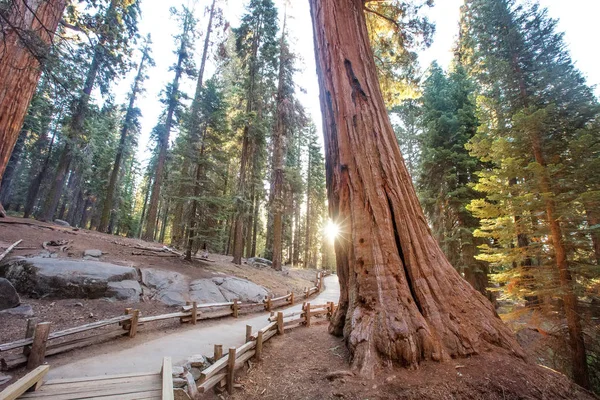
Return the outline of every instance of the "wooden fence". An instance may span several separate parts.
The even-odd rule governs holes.
[[[139,326],[153,322],[178,318],[181,323],[190,323],[194,325],[201,320],[232,316],[237,319],[240,314],[267,311],[294,304],[296,296],[293,292],[284,296],[273,298],[269,296],[260,303],[243,303],[236,300],[232,302],[205,304],[190,302],[179,312],[154,316],[142,317],[140,311],[129,308],[125,309],[124,315],[71,328],[51,333],[51,322],[36,323],[36,319],[29,319],[25,334],[26,338],[8,343],[0,344],[0,367],[4,371],[21,366],[26,364],[28,369],[34,369],[44,363],[45,357],[88,346],[103,341],[123,336],[135,337]],[[118,324],[120,328],[81,338],[57,341],[65,337],[105,327]],[[306,289],[304,293],[305,298],[321,291],[323,278],[326,274],[318,271],[315,283],[316,287]],[[21,353],[1,356],[3,352],[23,348]]]
[[[230,348],[227,354],[223,355],[223,345],[214,345],[214,363],[202,371],[199,380],[188,379],[187,390],[173,388],[173,370],[170,357],[164,357],[160,374],[131,374],[81,378],[77,379],[60,379],[46,382],[42,381],[49,369],[48,365],[39,366],[0,393],[0,400],[14,400],[22,397],[34,399],[65,398],[73,399],[104,398],[109,396],[132,398],[160,398],[164,400],[185,399],[194,399],[200,393],[204,393],[214,387],[225,388],[231,395],[235,386],[235,372],[253,357],[256,362],[261,360],[264,343],[276,335],[283,335],[287,330],[302,326],[310,326],[315,323],[326,322],[331,318],[336,307],[334,303],[315,305],[304,303],[301,311],[286,313],[280,312],[269,317],[267,325],[254,333],[251,326],[246,326],[246,340],[242,346]],[[314,317],[327,316],[327,319],[314,320]]]
[[[204,393],[217,386],[225,387],[230,395],[234,391],[235,371],[243,366],[245,362],[253,358],[257,361],[261,360],[264,343],[276,335],[282,335],[288,330],[303,326],[310,327],[315,317],[324,316],[328,317],[319,321],[327,322],[334,313],[336,305],[332,302],[326,304],[316,305],[304,303],[301,311],[286,313],[280,312],[268,318],[269,324],[254,333],[251,326],[246,326],[246,343],[239,347],[233,347],[224,355],[222,345],[215,345],[213,358],[215,362],[210,366],[202,371],[201,375],[195,386],[187,385],[187,394],[192,400],[199,393]]]

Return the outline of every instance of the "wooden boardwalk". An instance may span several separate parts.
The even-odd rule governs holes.
[[[19,399],[71,400],[82,399],[104,399],[129,400],[162,399],[162,378],[160,374],[143,374],[121,375],[74,379],[68,379],[52,380],[44,382],[36,391],[24,394]]]
[[[113,399],[118,400],[173,400],[174,396],[173,387],[171,358],[165,356],[161,373],[142,373],[66,379],[43,380],[49,369],[48,365],[40,366],[10,386],[0,393],[0,400],[32,399],[45,400]]]

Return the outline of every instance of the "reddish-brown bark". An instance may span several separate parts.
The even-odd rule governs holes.
[[[11,7],[6,11],[0,12],[0,40],[2,44],[0,51],[0,182],[21,128],[29,105],[34,93],[41,73],[40,62],[49,50],[49,46],[66,5],[66,0],[18,0],[11,2]],[[4,213],[0,205],[0,216]]]
[[[273,156],[272,183],[271,187],[273,191],[271,204],[273,216],[272,239],[272,268],[278,271],[282,271],[283,229],[283,210],[284,206],[283,191],[285,162],[287,150],[286,141],[286,124],[284,88],[284,83],[285,57],[287,57],[287,46],[285,41],[286,21],[285,16],[280,43],[279,76],[277,99],[276,123],[273,135]]]
[[[353,368],[364,375],[373,375],[376,365],[394,363],[414,367],[424,360],[441,360],[472,355],[494,346],[503,347],[522,357],[523,352],[488,300],[467,283],[450,264],[430,232],[392,130],[379,85],[363,12],[363,0],[310,0],[325,134],[327,180],[330,215],[341,227],[341,236],[336,242],[337,266],[341,289],[340,306],[329,329],[334,333],[343,334],[353,355]]]
[[[575,382],[585,388],[589,388],[590,386],[586,352],[583,333],[578,306],[578,300],[574,292],[572,275],[568,265],[566,249],[563,240],[562,230],[559,222],[556,218],[556,208],[552,186],[547,171],[547,166],[542,149],[542,140],[538,131],[534,128],[529,132],[535,161],[542,167],[542,173],[540,177],[540,188],[545,202],[546,216],[550,229],[551,242],[554,248],[555,261],[558,269],[564,310],[567,322],[571,352],[572,374]]]

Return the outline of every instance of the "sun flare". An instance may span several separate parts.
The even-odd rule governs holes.
[[[325,226],[324,229],[324,233],[325,237],[333,243],[340,233],[340,229],[338,225],[333,222],[333,221],[329,220]]]

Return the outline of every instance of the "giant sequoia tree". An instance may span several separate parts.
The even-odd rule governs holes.
[[[30,0],[18,0],[0,4],[0,40],[1,44],[0,55],[0,182],[14,146],[16,142],[30,102],[34,94],[41,72],[40,63],[48,54],[48,48],[61,17],[66,4],[66,0],[50,0],[41,2]],[[0,217],[4,215],[4,210],[0,204]]]
[[[344,335],[353,357],[353,368],[365,375],[372,375],[377,364],[381,361],[413,366],[424,360],[442,360],[479,353],[491,345],[503,347],[521,356],[522,351],[508,329],[498,317],[490,303],[466,282],[450,264],[430,232],[400,152],[385,106],[378,79],[364,14],[365,0],[310,0],[320,89],[320,100],[324,121],[327,181],[330,215],[340,226],[342,234],[335,244],[341,292],[338,308],[330,326],[331,333]]]

